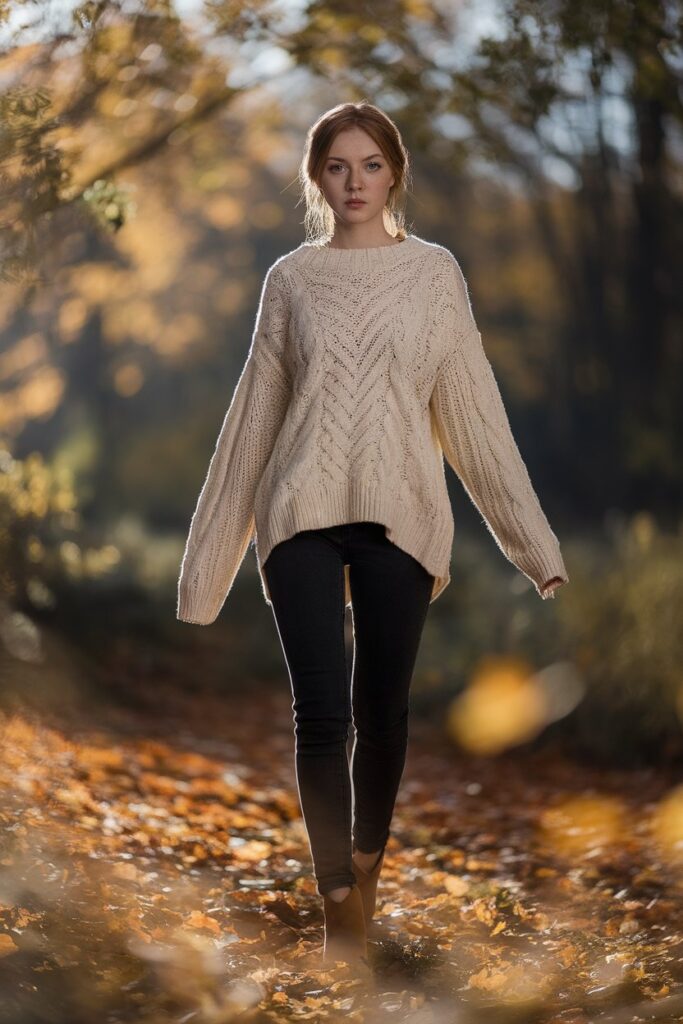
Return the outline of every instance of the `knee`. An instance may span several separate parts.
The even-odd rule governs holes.
[[[359,714],[354,715],[354,724],[359,742],[383,749],[392,749],[404,747],[408,737],[408,721],[409,713],[406,709],[396,716]]]
[[[351,721],[350,717],[310,717],[295,712],[294,721],[294,730],[298,749],[306,748],[308,749],[325,748],[347,743]]]

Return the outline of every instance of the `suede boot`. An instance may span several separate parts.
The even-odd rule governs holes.
[[[370,928],[372,920],[376,907],[376,894],[378,881],[383,865],[386,846],[383,847],[373,868],[369,872],[362,869],[353,859],[352,868],[357,881],[357,886],[361,893],[366,930]]]
[[[344,900],[340,902],[334,900],[327,894],[323,894],[324,924],[324,941],[323,960],[328,966],[332,966],[336,960],[343,960],[352,965],[362,967],[367,965],[367,940],[362,897],[358,886],[353,885]]]

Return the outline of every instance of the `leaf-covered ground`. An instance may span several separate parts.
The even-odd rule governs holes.
[[[619,772],[581,765],[548,751],[517,750],[492,759],[467,757],[423,721],[412,720],[409,753],[378,893],[377,929],[370,942],[372,981],[355,980],[344,968],[321,969],[323,921],[295,786],[290,691],[253,687],[241,696],[185,692],[159,683],[128,705],[61,715],[14,709],[0,715],[1,872],[0,877],[0,980],[2,1021],[98,1024],[121,1021],[168,1022],[393,1021],[427,1024],[465,1022],[683,1021],[683,803],[676,779],[654,770]]]

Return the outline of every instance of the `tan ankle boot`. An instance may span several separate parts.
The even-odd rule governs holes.
[[[357,886],[361,893],[366,930],[369,929],[376,909],[376,895],[378,880],[383,866],[385,851],[385,846],[379,855],[374,867],[368,872],[363,869],[353,860],[352,867],[357,882]]]
[[[325,926],[323,960],[327,965],[331,965],[338,959],[354,965],[365,965],[367,961],[367,940],[361,892],[357,886],[352,886],[346,897],[341,901],[335,901],[327,894],[323,894],[324,922]]]

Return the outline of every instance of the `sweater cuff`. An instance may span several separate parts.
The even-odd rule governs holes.
[[[202,616],[197,614],[192,597],[187,591],[181,588],[178,593],[176,613],[176,618],[181,621],[193,624],[206,625],[213,623],[218,615]]]
[[[558,552],[556,556],[543,563],[543,569],[533,581],[536,589],[542,600],[553,599],[555,595],[555,591],[565,584],[569,582],[569,577],[565,567],[561,554]],[[553,579],[558,579],[562,582],[549,593],[543,593],[543,588]]]

